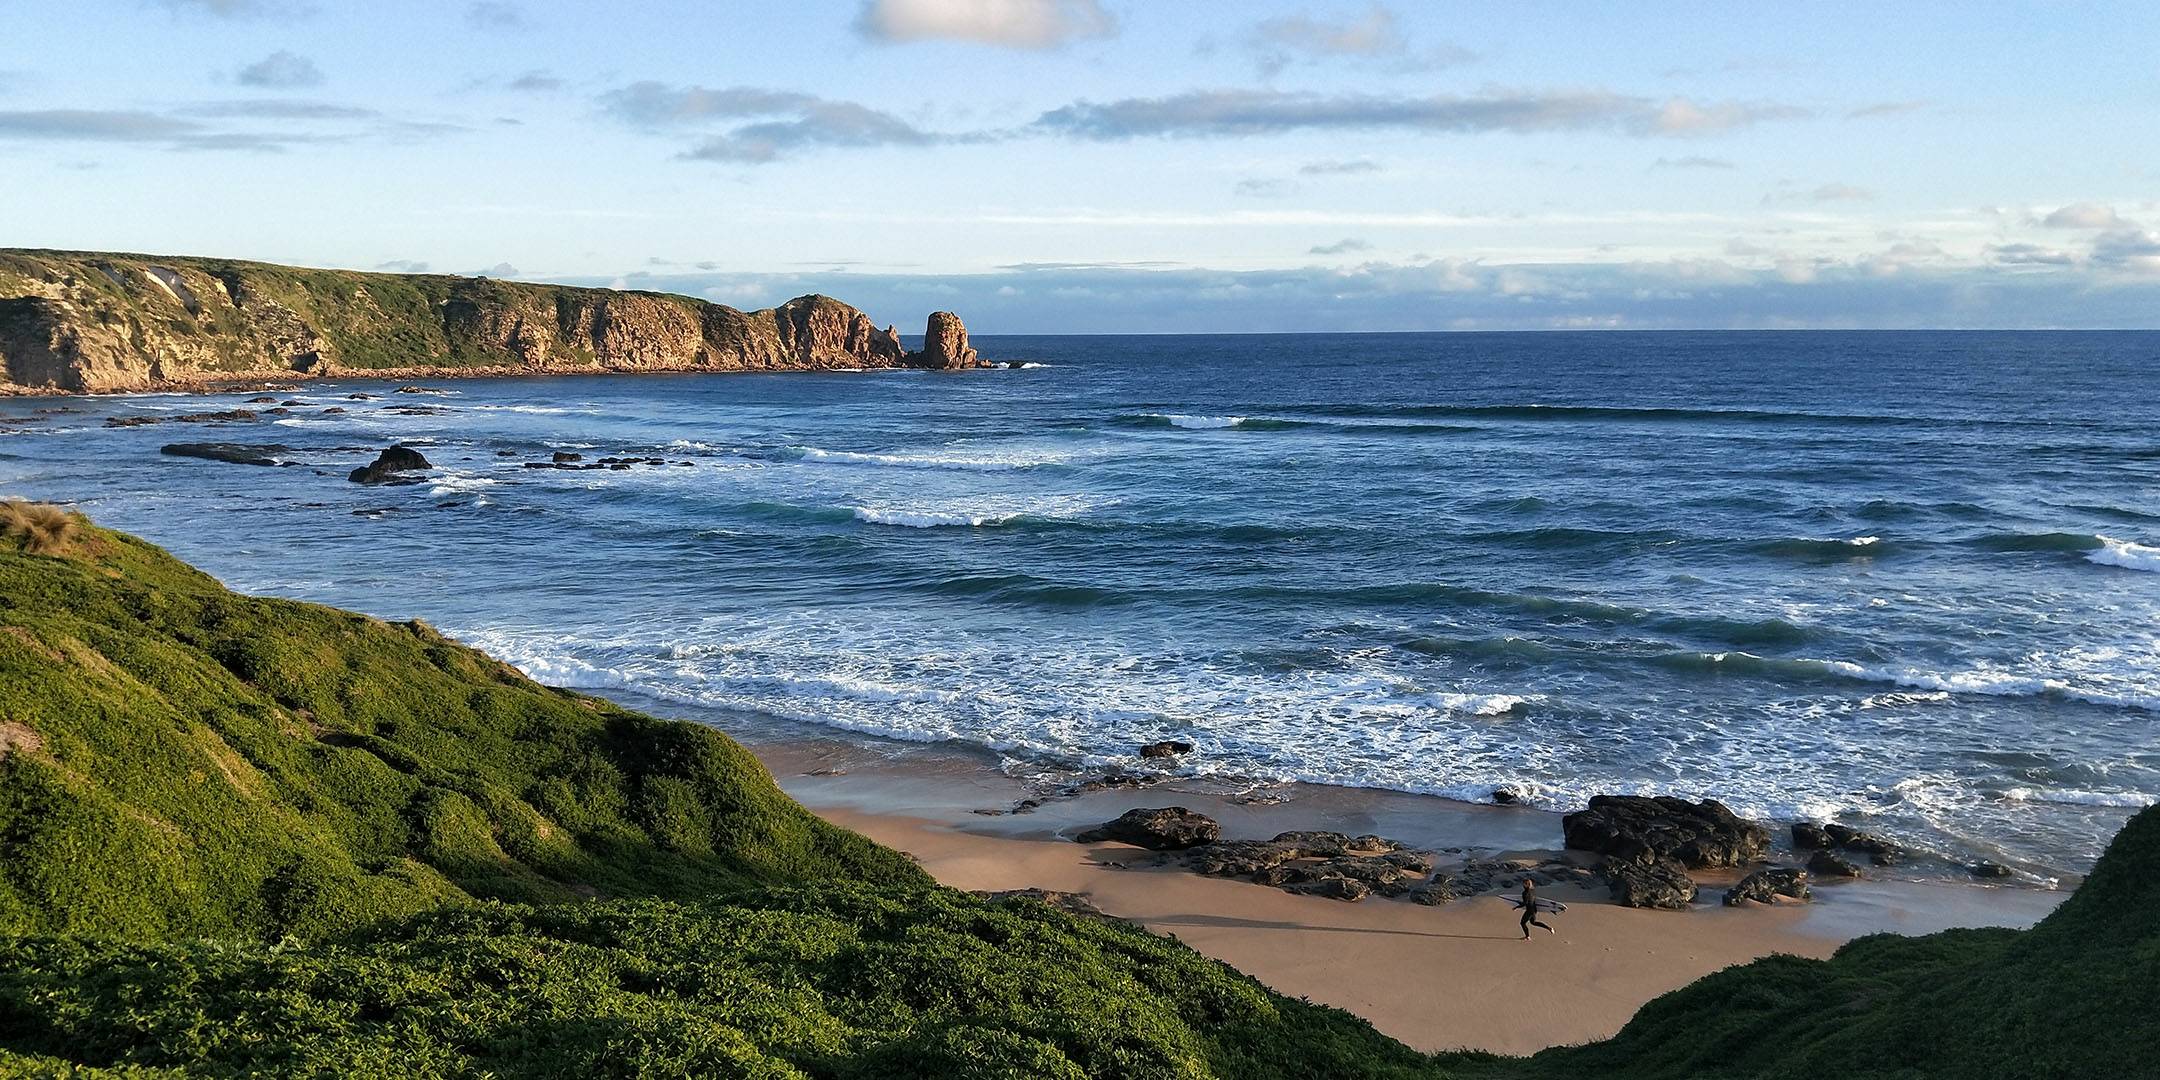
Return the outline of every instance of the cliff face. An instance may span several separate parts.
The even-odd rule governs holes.
[[[508,282],[479,278],[330,271],[221,260],[0,249],[0,391],[97,392],[195,385],[219,380],[327,375],[435,376],[623,371],[881,368],[922,362],[904,352],[894,331],[878,329],[863,312],[827,296],[804,296],[772,309],[746,312],[677,295]]]

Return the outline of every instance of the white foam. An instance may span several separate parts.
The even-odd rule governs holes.
[[[1497,693],[1485,694],[1439,693],[1430,696],[1433,701],[1447,711],[1482,716],[1500,716],[1516,712],[1536,700],[1541,700],[1536,696],[1523,696]]]
[[[2160,548],[2111,538],[2103,535],[2097,537],[2102,546],[2088,553],[2087,558],[2090,562],[2127,569],[2151,572],[2160,572]]]
[[[976,514],[930,511],[921,511],[859,506],[852,508],[855,518],[866,523],[917,528],[966,527],[981,527],[1003,524],[1021,515],[1016,513],[998,514]]]
[[[1060,462],[1061,458],[1053,455],[1020,453],[995,456],[968,456],[929,454],[885,454],[827,450],[815,447],[801,447],[803,460],[838,464],[974,471],[1002,471],[1026,469]]]
[[[2160,803],[2160,797],[2140,792],[2107,792],[2070,789],[2039,789],[2020,787],[2004,791],[2004,797],[2013,801],[2108,807],[2143,808]]]
[[[617,669],[597,666],[573,657],[522,655],[511,653],[497,653],[500,657],[537,682],[550,686],[587,689],[629,686],[632,681],[627,674]]]
[[[1244,423],[1247,418],[1240,416],[1216,416],[1173,414],[1148,414],[1166,421],[1177,428],[1201,430],[1232,428]]]
[[[596,414],[598,410],[590,409],[574,409],[562,407],[544,406],[481,404],[468,407],[474,410],[506,412],[537,415]]]
[[[496,479],[466,474],[451,474],[437,478],[435,485],[428,491],[431,496],[440,496],[458,493],[466,493],[478,491],[497,485],[500,481]]]
[[[1881,537],[1870,535],[1866,536],[1856,537],[1846,541],[1850,546],[1861,547],[1871,546],[1881,542]]]

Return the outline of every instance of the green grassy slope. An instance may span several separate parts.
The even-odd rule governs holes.
[[[654,720],[586,697],[551,690],[416,623],[394,624],[315,605],[239,596],[137,538],[86,529],[71,556],[35,556],[0,545],[0,720],[32,735],[39,748],[0,756],[0,931],[77,933],[141,940],[198,935],[265,937],[343,929],[363,920],[478,897],[544,902],[598,895],[685,897],[733,886],[840,877],[912,885],[926,880],[905,858],[822,822],[785,797],[746,750],[705,727]]]
[[[426,914],[341,941],[302,948],[204,943],[141,946],[56,938],[0,940],[0,1071],[40,1061],[92,1067],[180,1067],[208,1075],[407,1075],[916,1078],[1433,1077],[1429,1062],[1344,1013],[1282,998],[1178,944],[1126,925],[1076,919],[1029,900],[988,903],[943,890],[897,892],[847,883],[767,891],[702,902],[623,901],[538,907],[501,905]]]
[[[395,625],[319,606],[238,596],[143,541],[77,523],[28,543],[0,511],[0,1075],[107,1075],[951,1077],[1431,1077],[1432,1063],[1344,1013],[1282,998],[1225,966],[1131,926],[1076,918],[1031,901],[981,901],[932,885],[905,857],[823,823],[786,798],[749,754],[720,734],[548,689],[417,624]]]

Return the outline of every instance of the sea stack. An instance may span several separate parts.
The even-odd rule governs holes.
[[[907,357],[910,366],[937,369],[962,369],[982,366],[977,351],[969,345],[968,334],[958,315],[949,311],[937,311],[930,315],[926,326],[924,349]]]

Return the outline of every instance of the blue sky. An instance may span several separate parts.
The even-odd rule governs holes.
[[[958,309],[979,332],[1063,332],[1721,326],[2160,326],[2160,4],[1150,3],[1078,0],[837,0],[789,4],[259,0],[0,2],[0,245],[209,254],[362,269],[417,269],[674,290],[747,307],[823,290],[910,327],[931,306]]]

